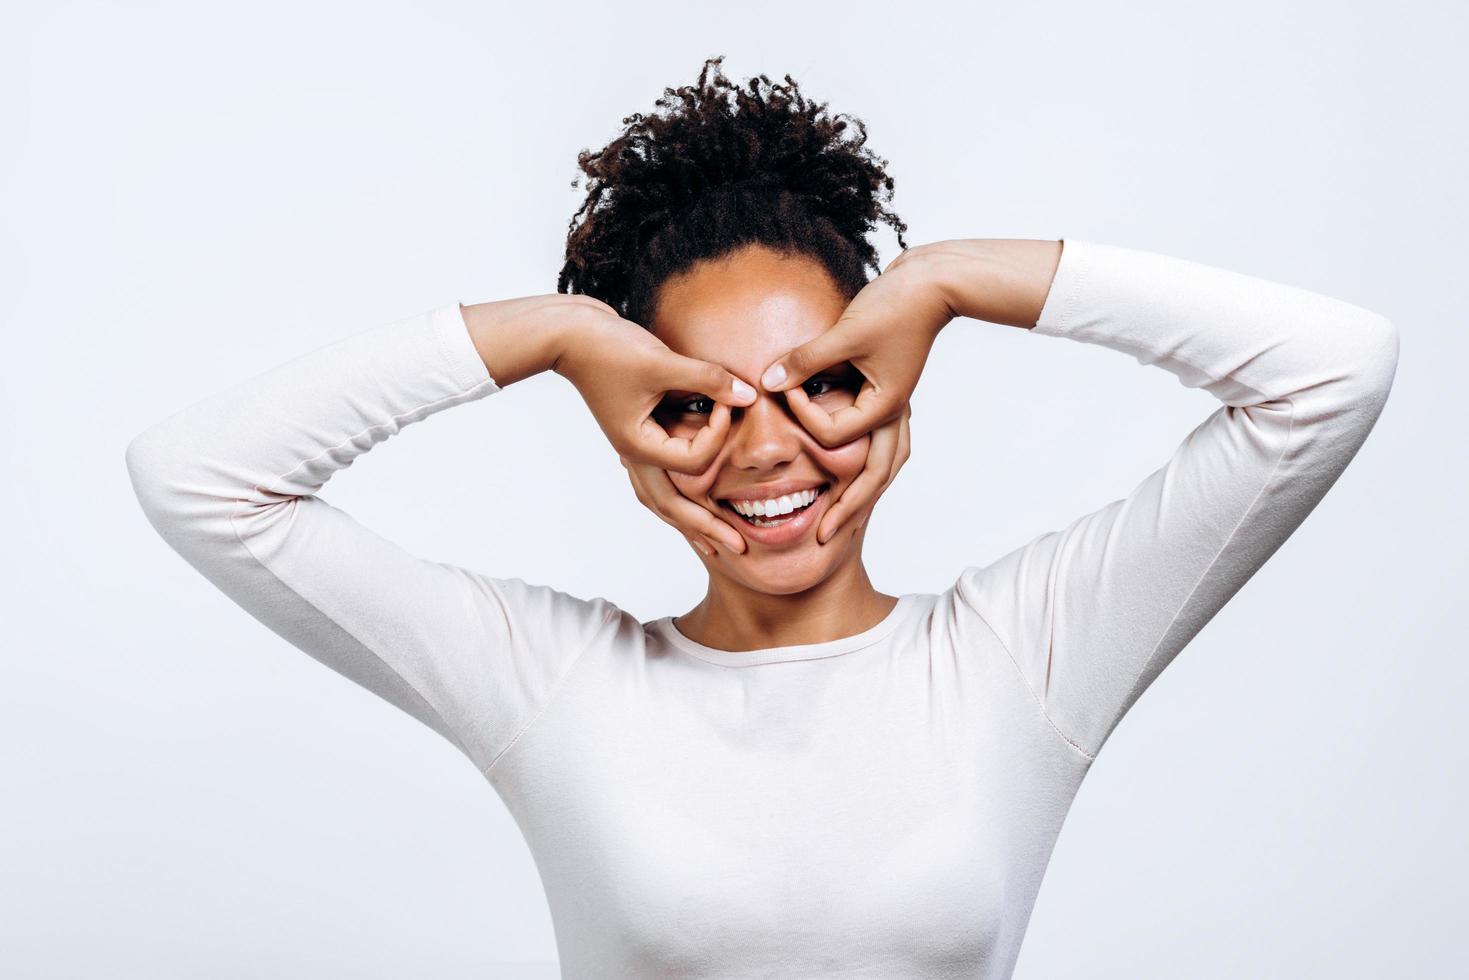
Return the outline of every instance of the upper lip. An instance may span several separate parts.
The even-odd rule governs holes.
[[[809,481],[786,480],[776,482],[761,484],[724,494],[717,495],[715,499],[725,501],[756,501],[776,498],[804,490],[815,489],[826,485],[827,481]]]

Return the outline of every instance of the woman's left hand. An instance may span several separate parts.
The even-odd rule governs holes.
[[[766,391],[785,391],[788,407],[813,437],[830,449],[871,433],[872,438],[865,469],[829,508],[816,535],[824,544],[851,515],[859,513],[886,488],[907,457],[909,402],[937,335],[956,315],[919,247],[900,254],[884,271],[857,293],[834,325],[823,334],[781,356],[768,367],[761,380]],[[800,385],[812,375],[848,361],[865,377],[853,404],[830,412],[811,402]]]
[[[819,542],[825,544],[848,519],[859,512],[863,515],[855,526],[862,527],[870,515],[869,504],[885,491],[910,456],[911,444],[909,421],[912,414],[911,403],[905,403],[903,412],[898,418],[881,425],[872,431],[868,454],[862,471],[828,509],[817,532]]]

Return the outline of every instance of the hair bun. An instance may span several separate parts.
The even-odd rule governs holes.
[[[746,241],[805,251],[823,260],[846,289],[866,280],[865,267],[879,272],[876,253],[866,237],[879,221],[894,227],[901,248],[907,226],[888,207],[895,181],[884,171],[888,163],[866,147],[866,125],[855,116],[828,113],[827,104],[807,100],[788,73],[780,85],[761,73],[739,87],[723,75],[723,55],[706,60],[695,85],[665,89],[652,114],[634,113],[623,119],[624,130],[599,151],[581,150],[577,163],[586,178],[586,198],[569,223],[565,264],[558,279],[558,290],[593,294],[628,316],[630,307],[646,312],[651,293],[664,278],[702,258],[714,257]]]

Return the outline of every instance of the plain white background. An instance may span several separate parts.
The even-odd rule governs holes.
[[[428,729],[301,654],[230,603],[159,540],[133,499],[122,456],[129,438],[191,402],[355,331],[443,304],[552,292],[577,192],[575,158],[719,53],[731,78],[791,73],[809,94],[868,122],[871,147],[889,160],[911,243],[952,237],[1081,238],[1179,255],[1330,294],[1393,317],[1403,346],[1395,389],[1372,437],[1318,510],[1144,695],[1094,765],[1059,838],[1019,961],[1017,977],[1453,977],[1469,971],[1463,950],[1466,642],[1449,604],[1465,595],[1465,236],[1464,11],[1454,4],[1250,3],[758,6],[750,4],[7,4],[0,39],[3,360],[6,679],[1,687],[0,974],[12,977],[555,977],[555,937],[534,864],[503,804],[470,764]],[[879,589],[938,592],[958,574],[1130,491],[1218,404],[1122,354],[964,320],[944,331],[914,400],[913,457],[872,518],[866,561]],[[330,483],[327,499],[418,554],[613,600],[644,618],[685,611],[702,596],[703,571],[682,539],[638,504],[611,449],[569,383],[549,374],[412,428]],[[875,237],[886,263],[898,247],[886,230]]]

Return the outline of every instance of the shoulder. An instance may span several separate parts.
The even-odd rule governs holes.
[[[499,577],[462,569],[470,599],[511,645],[586,646],[600,633],[614,629],[629,615],[611,600],[601,596],[585,596],[565,589],[519,577]]]

